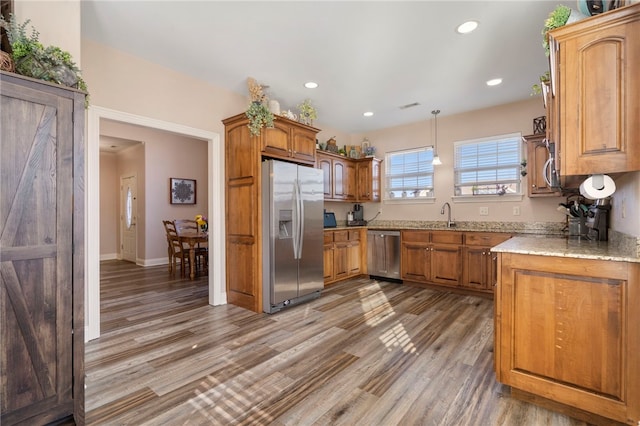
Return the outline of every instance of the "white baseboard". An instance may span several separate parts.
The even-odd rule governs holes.
[[[118,254],[119,253],[112,253],[108,254],[101,254],[100,257],[100,261],[113,260],[119,259]]]
[[[153,266],[168,265],[168,258],[166,257],[161,257],[163,258],[149,259],[137,259],[137,265],[144,266],[144,267]]]

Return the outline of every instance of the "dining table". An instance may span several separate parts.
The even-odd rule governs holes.
[[[189,246],[189,254],[190,276],[190,280],[195,280],[195,254],[197,246],[202,243],[208,243],[208,233],[205,231],[195,231],[189,229],[177,233],[179,240],[183,245],[186,244]]]

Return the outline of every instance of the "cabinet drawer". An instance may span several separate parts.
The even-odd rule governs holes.
[[[430,239],[431,231],[402,231],[402,242],[418,242],[429,243]]]
[[[333,234],[333,241],[336,242],[345,242],[349,241],[349,231],[347,230],[342,230],[340,231],[334,231]]]
[[[348,237],[349,241],[358,241],[361,239],[360,236],[360,230],[349,230],[349,234]]]
[[[324,231],[324,242],[325,244],[329,244],[333,242],[334,238],[334,232],[332,231]]]
[[[466,233],[465,236],[465,244],[469,246],[475,246],[492,247],[501,243],[509,239],[512,236],[508,234],[490,233]]]
[[[456,244],[462,244],[463,238],[463,234],[459,232],[453,231],[434,231],[431,236],[431,240],[433,243]]]

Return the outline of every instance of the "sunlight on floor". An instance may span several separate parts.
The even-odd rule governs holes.
[[[369,315],[366,321],[367,325],[374,327],[380,324],[384,321],[391,315],[395,315],[395,311],[389,302],[387,296],[381,288],[379,283],[375,282],[368,286],[359,290],[362,308],[365,315]],[[411,341],[411,339],[401,322],[396,321],[395,325],[380,336],[381,341],[389,352],[395,348],[399,348],[406,353],[412,353],[416,352],[416,348]],[[372,288],[378,290],[374,294],[369,294]]]

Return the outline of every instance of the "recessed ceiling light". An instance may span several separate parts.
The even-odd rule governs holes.
[[[456,31],[461,34],[466,34],[471,32],[475,30],[478,26],[478,22],[476,21],[467,21],[457,27]]]
[[[374,115],[374,113],[370,111],[366,111],[368,112],[364,112],[363,115],[363,116],[368,117],[370,117]]]
[[[311,81],[310,82],[306,82],[304,85],[304,87],[311,89],[317,88],[318,87],[318,83]]]
[[[496,78],[494,79],[489,80],[485,83],[489,86],[494,86],[498,85],[502,83],[502,79],[500,78]]]

